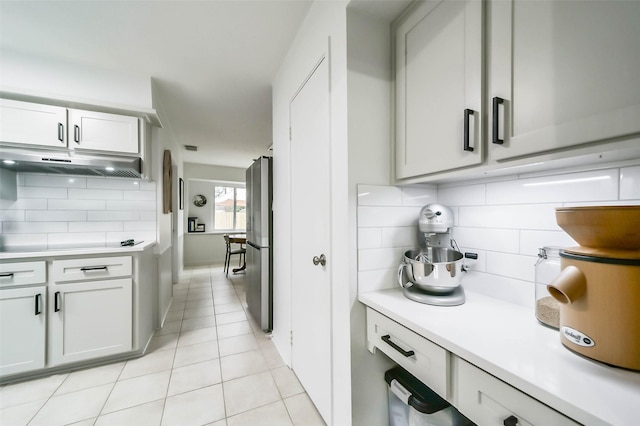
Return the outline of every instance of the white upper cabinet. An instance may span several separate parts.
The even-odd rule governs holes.
[[[45,147],[70,148],[82,151],[97,151],[122,154],[140,154],[140,118],[132,116],[73,109],[49,105],[4,99],[0,99],[0,143],[26,145],[30,147]]]
[[[488,134],[491,159],[502,160],[558,150],[640,133],[640,1],[493,1],[488,3],[490,26],[488,38],[488,103],[493,104],[495,97],[504,99],[503,103],[497,103],[497,136],[491,128]],[[491,108],[488,121],[493,124],[495,118]],[[503,145],[493,143],[494,139],[503,139]]]
[[[32,145],[65,148],[67,144],[67,110],[62,107],[10,100],[0,98],[0,142]]]
[[[427,1],[420,3],[395,25],[396,151],[396,178],[400,179],[480,164],[483,160],[482,127],[482,67],[483,3],[479,1]]]
[[[106,113],[69,109],[69,146],[78,149],[95,150],[135,154],[139,152],[139,136],[138,117],[133,117]]]

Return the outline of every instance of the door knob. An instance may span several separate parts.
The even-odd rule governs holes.
[[[325,254],[321,254],[318,258],[318,256],[314,256],[313,259],[313,264],[317,266],[319,264],[323,266],[327,265],[326,264],[326,258]]]

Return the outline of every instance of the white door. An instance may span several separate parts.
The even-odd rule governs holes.
[[[122,278],[113,280],[95,281],[54,285],[49,304],[50,322],[50,364],[55,365],[84,360],[131,351],[132,347],[132,278]]]
[[[69,146],[75,148],[135,154],[139,152],[139,121],[137,117],[126,116],[106,113],[69,109]]]
[[[64,148],[67,146],[67,133],[66,129],[67,119],[67,109],[60,107],[4,99],[0,99],[0,141],[12,143]]]
[[[330,182],[329,83],[328,60],[324,57],[305,82],[290,103],[291,151],[291,172],[294,177],[291,182],[292,222],[292,368],[326,422],[330,424],[331,414],[331,287],[330,272],[332,259],[330,251]],[[326,265],[314,265],[313,258],[326,257]]]
[[[28,371],[43,368],[45,363],[46,290],[45,286],[19,288],[0,290],[0,376]]]

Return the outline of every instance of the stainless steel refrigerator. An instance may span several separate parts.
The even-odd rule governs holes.
[[[272,157],[260,157],[246,170],[247,223],[246,227],[247,237],[246,268],[246,301],[250,313],[264,331],[272,331],[273,317],[272,261],[273,257],[272,244],[273,240],[272,233]]]

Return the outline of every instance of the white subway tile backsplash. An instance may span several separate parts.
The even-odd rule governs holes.
[[[123,191],[122,194],[124,200],[138,200],[155,201],[155,196],[156,196],[155,192],[151,191]]]
[[[420,209],[419,207],[387,207],[365,206],[360,206],[358,209],[358,227],[382,227],[405,226],[417,226],[417,222]]]
[[[69,232],[96,232],[119,231],[123,231],[123,222],[70,222],[69,225]]]
[[[25,219],[25,211],[23,210],[0,210],[0,222],[7,221],[24,221]]]
[[[135,221],[142,220],[141,213],[143,212],[133,211],[114,211],[110,210],[108,211],[90,211],[86,212],[88,221],[107,221],[111,220],[124,221]],[[155,211],[153,215],[153,219],[155,219]]]
[[[640,199],[640,166],[635,166],[633,167],[625,167],[620,169],[620,199],[623,200]]]
[[[418,230],[414,225],[409,227],[394,227],[382,228],[381,247],[402,247],[404,248],[409,247],[413,248],[418,245]]]
[[[15,234],[20,233],[20,234],[43,233],[59,233],[68,231],[68,227],[67,222],[3,222],[2,232],[5,234]]]
[[[438,188],[437,195],[437,202],[447,206],[463,206],[484,205],[486,197],[486,185],[482,184],[477,185],[473,185],[453,187]]]
[[[87,179],[87,188],[100,189],[132,190],[134,191],[138,191],[140,187],[140,181],[136,180],[111,178],[96,178],[92,177]]]
[[[368,292],[389,289],[399,287],[399,284],[397,280],[398,272],[397,274],[398,266],[391,268],[381,269],[366,271],[361,271],[358,275],[358,292]]]
[[[380,248],[382,245],[382,228],[360,228],[358,232],[358,249]]]
[[[19,199],[67,199],[67,188],[36,187],[25,187],[18,186],[17,191],[17,195]]]
[[[105,232],[84,232],[80,233],[49,234],[48,235],[47,243],[50,247],[61,246],[70,246],[76,244],[92,244],[96,243],[105,244],[107,241]]]
[[[68,199],[85,200],[123,200],[123,190],[113,190],[91,189],[68,189],[69,194]]]
[[[73,211],[65,210],[61,211],[51,210],[27,210],[25,220],[30,221],[59,221],[68,222],[85,221],[87,217],[87,211]]]
[[[0,199],[0,209],[7,210],[47,210],[47,199],[29,199],[7,200]]]
[[[41,174],[18,174],[22,179],[19,180],[19,185],[21,184],[25,186],[38,187],[67,188],[86,188],[86,178],[82,177],[60,176]]]
[[[511,253],[517,253],[519,246],[519,231],[517,230],[490,228],[476,228],[456,227],[452,235],[461,246],[468,247],[472,249],[480,249]]]
[[[401,187],[402,195],[402,206],[413,206],[422,207],[428,204],[437,202],[437,188],[434,186],[417,186],[413,187]]]
[[[531,282],[535,281],[535,270],[534,266],[537,260],[537,256],[528,256],[506,253],[493,252],[489,251],[486,254],[487,273]]]
[[[363,249],[358,251],[358,267],[359,271],[373,270],[380,269],[397,267],[402,259],[402,257],[404,250],[401,248],[383,248],[379,249]]]
[[[156,208],[155,202],[150,202],[147,200],[141,200],[143,201],[135,200],[122,201],[110,200],[106,200],[106,210],[121,210],[119,211],[128,210],[140,211],[143,210],[155,210]]]
[[[107,242],[116,242],[130,238],[148,241],[156,241],[156,183],[134,180],[17,173],[17,200],[0,200],[0,226],[2,230],[0,244],[9,247],[30,245],[44,245],[103,244]]]
[[[588,172],[563,174],[534,178],[492,183],[487,184],[487,193],[486,204],[522,204],[613,200],[618,199],[618,168]]]
[[[126,221],[121,223],[124,226],[123,231],[155,231],[155,222],[151,221],[142,221],[128,222]]]
[[[106,202],[105,200],[61,200],[53,199],[48,201],[48,208],[52,210],[105,210]]]
[[[563,231],[552,232],[554,231],[521,231],[521,237],[519,253],[526,255],[537,255],[539,248],[548,247],[558,247],[565,248],[579,245],[565,232]]]
[[[533,204],[511,205],[496,205],[484,206],[462,207],[458,207],[458,218],[457,225],[467,227],[479,227],[513,229],[525,229],[558,230],[560,229],[557,225],[555,217],[555,207],[560,207],[559,203],[557,204]]]
[[[6,234],[3,232],[0,236],[0,247],[8,247],[43,246],[47,245],[47,233],[13,234]],[[65,235],[63,234],[56,234],[59,235]]]
[[[479,257],[462,281],[465,288],[533,308],[534,301],[535,265],[539,248],[547,246],[568,247],[577,246],[576,242],[556,225],[555,207],[589,205],[640,205],[640,166],[627,166],[596,171],[530,175],[526,177],[510,176],[470,183],[453,183],[437,187],[436,198],[429,198],[428,202],[416,201],[423,195],[431,197],[433,188],[387,188],[375,186],[377,201],[372,205],[359,204],[357,215],[359,243],[358,291],[364,292],[397,287],[397,269],[405,249],[413,247],[421,242],[417,230],[417,217],[422,206],[434,202],[449,206],[454,212],[454,226],[452,237],[456,239],[463,252],[477,252]],[[397,200],[397,190],[401,191],[401,200]]]
[[[363,205],[372,206],[397,206],[402,204],[402,193],[401,188],[389,186],[367,185],[358,185],[358,205],[365,206]]]

